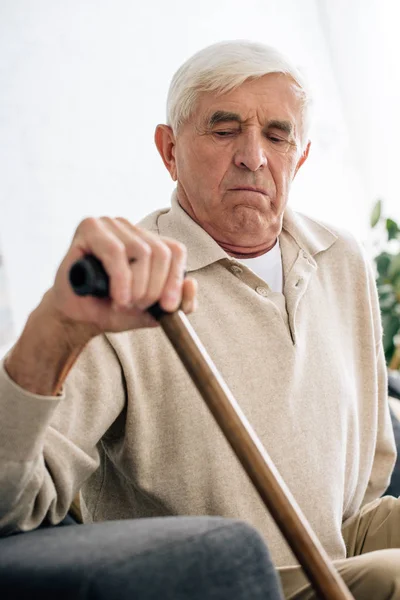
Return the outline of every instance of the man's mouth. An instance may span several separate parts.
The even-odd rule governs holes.
[[[258,193],[260,193],[266,196],[268,195],[267,191],[265,189],[257,187],[247,186],[242,186],[240,187],[232,188],[231,191],[248,191]]]

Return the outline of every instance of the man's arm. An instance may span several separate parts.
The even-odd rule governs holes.
[[[81,353],[66,380],[61,393],[58,397],[35,394],[24,390],[10,378],[0,361],[0,421],[1,425],[0,512],[0,534],[6,534],[21,530],[29,530],[41,524],[44,519],[56,524],[65,516],[73,499],[83,484],[99,466],[98,442],[121,412],[126,402],[123,372],[116,353],[105,336],[99,335],[88,343]]]
[[[396,459],[396,448],[389,408],[388,395],[387,371],[382,340],[383,335],[378,297],[374,275],[368,259],[366,259],[367,267],[368,283],[371,311],[374,327],[376,363],[377,418],[378,422],[375,454],[367,489],[362,504],[365,504],[381,496],[388,486]]]
[[[79,328],[78,323],[74,326],[51,313],[51,307],[46,308],[47,300],[47,293],[42,302],[32,313],[29,317],[22,334],[5,360],[4,366],[11,379],[22,388],[31,393],[46,396],[55,396],[59,394],[66,377],[69,371],[83,349],[93,336],[84,328]]]
[[[0,532],[5,533],[22,527],[28,529],[37,526],[47,515],[54,523],[63,518],[73,497],[82,484],[98,466],[99,460],[96,446],[125,403],[123,375],[119,362],[104,333],[158,326],[146,309],[158,300],[164,310],[173,311],[181,304],[184,312],[192,312],[195,301],[196,285],[194,279],[183,280],[186,259],[184,246],[173,240],[163,238],[134,226],[121,219],[86,219],[78,228],[70,248],[59,268],[53,286],[30,316],[21,336],[0,368]],[[94,254],[103,264],[110,279],[110,298],[77,297],[70,287],[68,275],[72,264],[86,254]]]

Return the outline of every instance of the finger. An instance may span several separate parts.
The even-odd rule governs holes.
[[[132,277],[127,258],[124,244],[118,236],[99,219],[93,218],[86,218],[78,227],[74,239],[73,245],[78,246],[82,254],[94,254],[101,262],[110,279],[110,298],[121,305],[127,305],[130,300],[131,277]]]
[[[106,217],[103,219],[107,222],[107,226],[124,242],[126,255],[130,270],[130,297],[129,304],[138,306],[145,296],[149,285],[152,248],[148,242],[149,236],[141,229],[132,225],[124,219],[119,218],[113,219]]]
[[[175,310],[179,307],[182,297],[182,286],[186,261],[186,249],[184,245],[174,239],[163,237],[143,229],[138,228],[122,217],[118,217],[115,221],[128,230],[134,233],[139,231],[141,236],[147,243],[151,249],[151,257],[150,276],[148,280],[148,286],[144,297],[139,300],[137,305],[143,309],[147,308],[156,302],[159,301],[164,310],[171,311]]]
[[[164,242],[169,248],[171,252],[171,260],[169,272],[159,300],[161,307],[165,310],[171,312],[177,310],[181,303],[182,299],[182,289],[186,264],[186,257],[187,255],[185,246],[178,241],[168,238],[162,238]]]
[[[151,242],[151,258],[150,275],[147,289],[144,298],[137,305],[144,310],[159,300],[169,273],[172,258],[172,254],[168,246],[158,239]]]
[[[136,305],[143,310],[147,309],[151,305],[160,300],[170,269],[171,262],[173,258],[172,251],[169,246],[167,238],[163,238],[158,235],[146,230],[137,228],[124,218],[119,217],[116,220],[128,229],[132,231],[140,231],[140,236],[144,239],[151,249],[150,264],[150,270],[147,282],[147,288],[144,294],[137,301]]]
[[[181,308],[184,313],[188,314],[197,310],[198,306],[197,294],[198,284],[196,279],[188,277],[183,281],[182,295],[182,299]]]

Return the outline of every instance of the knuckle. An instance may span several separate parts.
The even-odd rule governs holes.
[[[161,242],[156,242],[153,246],[153,253],[156,257],[160,259],[160,260],[167,261],[171,260],[172,254],[172,253],[169,247],[165,244]]]
[[[138,240],[134,245],[136,254],[139,254],[139,258],[148,259],[150,258],[151,254],[151,248],[148,243],[143,240]]]
[[[107,251],[113,258],[118,259],[125,255],[126,253],[125,247],[124,245],[119,239],[115,238],[109,242],[107,249]]]
[[[119,216],[117,218],[116,216],[114,220],[122,224],[129,226],[130,228],[134,228],[134,225],[127,220],[126,218]]]
[[[114,231],[118,226],[118,230],[120,227],[115,223],[115,219],[112,218],[108,216],[103,216],[98,219],[99,223],[99,225],[101,225],[109,231]]]
[[[182,258],[186,257],[187,251],[186,246],[182,243],[176,240],[172,240],[169,245],[169,246],[173,252],[177,257]]]
[[[98,229],[99,225],[98,218],[94,217],[85,217],[79,224],[77,228],[77,233],[85,233],[89,231]]]

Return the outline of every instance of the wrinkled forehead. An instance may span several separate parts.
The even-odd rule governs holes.
[[[213,125],[216,121],[216,115],[223,113],[237,114],[242,122],[253,119],[269,121],[273,119],[291,121],[297,130],[301,126],[304,103],[304,92],[290,76],[282,73],[272,73],[255,79],[246,80],[244,83],[230,91],[224,93],[212,92],[203,92],[199,95],[192,114],[193,119],[198,123]]]

